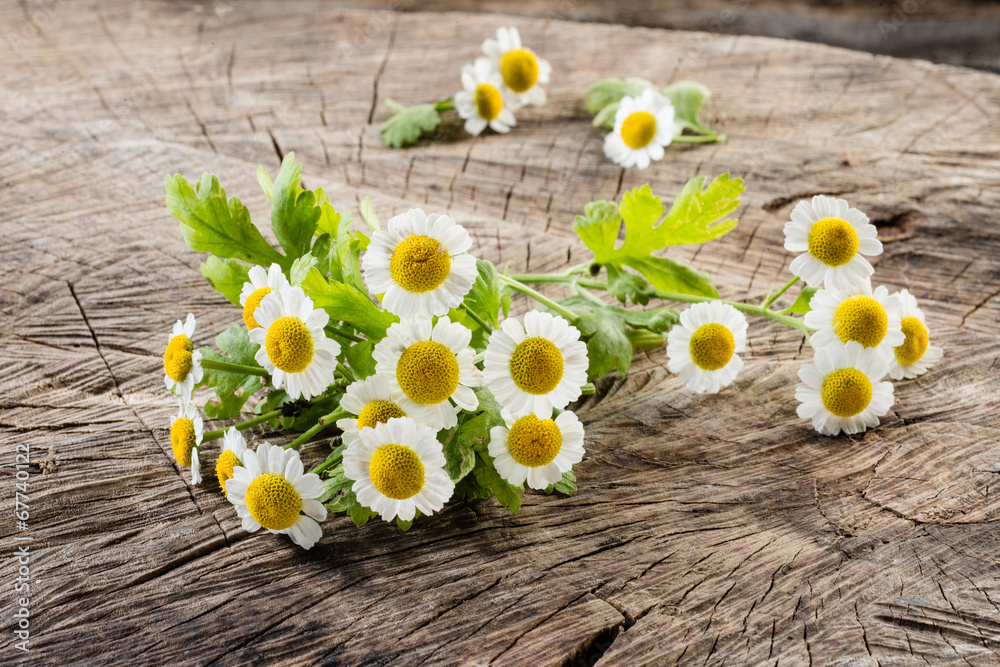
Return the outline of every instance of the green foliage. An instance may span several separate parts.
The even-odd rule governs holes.
[[[201,272],[211,286],[223,295],[229,301],[235,305],[239,306],[243,286],[248,280],[249,267],[232,259],[223,260],[211,255],[201,266]]]
[[[300,285],[311,270],[319,264],[319,260],[310,253],[297,258],[294,262],[289,273],[289,281],[292,286]]]
[[[780,312],[786,314],[792,313],[799,314],[805,314],[811,311],[811,300],[819,288],[815,287],[803,286],[803,287],[792,306]]]
[[[294,162],[294,153],[290,152],[284,157],[278,174],[273,184],[271,198],[272,202],[271,227],[276,237],[289,258],[295,259],[308,254],[321,212],[316,200],[316,194],[300,188],[302,165]]]
[[[463,307],[473,312],[494,327],[499,326],[499,316],[502,306],[502,296],[503,290],[499,276],[493,263],[482,259],[476,259],[478,275],[471,289],[464,299]]]
[[[612,128],[614,124],[614,117],[621,99],[626,96],[635,97],[641,94],[645,90],[653,87],[653,83],[641,78],[630,78],[624,79],[610,78],[599,81],[588,88],[583,95],[585,109],[592,114],[596,114],[593,124],[596,127]]]
[[[205,405],[205,412],[208,417],[214,419],[229,419],[238,415],[247,400],[261,388],[261,377],[254,375],[248,376],[241,374],[205,369],[203,383],[213,388],[219,400],[218,405],[211,401]],[[228,328],[217,336],[215,343],[221,354],[210,348],[204,348],[200,351],[205,359],[232,363],[260,368],[254,357],[259,347],[251,341],[244,326],[240,324]]]
[[[672,103],[675,113],[675,120],[687,128],[701,134],[712,135],[713,131],[703,125],[697,118],[703,105],[711,96],[710,90],[700,83],[688,81],[680,81],[665,88],[661,91]]]
[[[348,364],[354,373],[356,379],[360,380],[375,374],[376,364],[372,354],[374,344],[370,341],[363,341],[344,348],[344,353]]]
[[[396,148],[415,143],[424,133],[433,131],[442,121],[436,104],[422,104],[410,107],[404,107],[388,99],[385,104],[397,112],[380,126],[383,140],[386,146]]]
[[[554,491],[563,495],[570,496],[577,491],[576,477],[573,471],[569,470],[563,474],[561,480],[549,486],[543,491],[550,496]]]
[[[500,504],[508,508],[513,514],[520,510],[521,500],[520,494],[523,490],[523,486],[514,486],[504,480],[495,469],[494,461],[487,451],[477,450],[477,460],[472,472],[475,479],[479,486],[492,493]]]
[[[313,301],[316,307],[323,308],[333,321],[345,323],[372,338],[378,340],[384,338],[388,327],[399,319],[378,307],[369,297],[352,286],[339,282],[326,280],[314,267],[306,276],[301,285],[305,292]]]

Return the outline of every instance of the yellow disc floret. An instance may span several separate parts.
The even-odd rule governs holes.
[[[443,344],[432,341],[420,341],[409,346],[401,355],[396,368],[397,383],[407,397],[421,405],[434,405],[446,400],[453,394],[458,385],[459,369],[455,354]]]
[[[691,336],[689,347],[689,352],[693,363],[703,370],[708,371],[718,370],[726,366],[733,357],[735,346],[734,336],[728,328],[718,323],[709,323],[698,327]]]
[[[257,289],[248,296],[245,303],[243,311],[243,319],[248,330],[256,328],[260,326],[256,321],[254,317],[254,313],[260,303],[266,295],[273,291],[271,287],[266,286]]]
[[[386,400],[376,400],[370,402],[363,408],[358,416],[357,422],[357,426],[359,430],[366,427],[374,427],[378,424],[388,422],[388,419],[406,417],[405,412],[400,408],[394,402]]]
[[[873,389],[870,381],[864,373],[854,368],[845,368],[830,373],[824,380],[821,391],[823,405],[831,413],[842,418],[852,417],[863,411],[871,401]]]
[[[446,248],[437,240],[425,235],[411,235],[400,242],[393,251],[390,261],[390,272],[394,282],[408,292],[421,293],[430,291],[441,285],[450,274],[451,258]]]
[[[167,375],[176,382],[183,382],[193,367],[193,344],[187,335],[181,334],[171,338],[165,350],[164,357],[164,368]]]
[[[534,54],[530,49],[521,48],[509,51],[501,57],[500,66],[501,74],[505,84],[513,91],[517,93],[522,93],[531,89],[537,83],[539,72],[539,64]]]
[[[242,462],[232,450],[227,449],[222,452],[218,458],[216,464],[216,473],[221,490],[224,496],[228,495],[226,489],[226,482],[233,477],[235,467],[242,466]]]
[[[553,461],[561,449],[562,441],[562,434],[554,420],[549,419],[541,420],[533,413],[516,420],[510,429],[507,440],[507,444],[510,455],[517,462],[522,465],[533,468],[543,466]]]
[[[494,120],[499,115],[502,110],[503,106],[502,96],[495,86],[487,83],[483,83],[478,85],[475,91],[474,96],[475,105],[479,116],[488,121]]]
[[[897,362],[904,366],[908,366],[920,360],[927,350],[929,343],[929,333],[924,323],[914,316],[908,316],[902,319],[902,331],[905,336],[905,343],[893,349]]]
[[[301,373],[309,366],[314,354],[314,343],[311,333],[302,320],[293,316],[284,316],[274,321],[268,329],[265,340],[265,348],[270,361],[280,370],[290,373]]]
[[[835,310],[833,320],[834,329],[842,342],[856,341],[866,347],[875,347],[881,343],[887,333],[888,321],[888,316],[883,306],[875,298],[864,295],[855,295],[844,300]]]
[[[294,525],[299,517],[302,506],[302,500],[292,485],[280,474],[269,473],[258,476],[248,485],[245,496],[246,506],[252,517],[264,528],[277,531],[284,530]]]
[[[408,446],[396,444],[386,444],[379,447],[372,455],[369,465],[369,476],[376,489],[384,496],[398,500],[408,499],[420,492],[424,485],[425,474],[424,466],[417,453]]]
[[[655,118],[651,113],[644,111],[638,111],[629,115],[624,121],[622,125],[621,132],[622,139],[629,148],[638,149],[644,147],[650,143],[654,137],[656,133],[657,126]]]
[[[848,221],[840,218],[828,217],[820,220],[813,224],[810,230],[808,241],[808,250],[810,254],[828,266],[837,267],[848,263],[858,251],[859,245],[859,240],[856,230]]]
[[[170,433],[172,449],[177,463],[184,466],[191,466],[192,451],[196,443],[196,438],[193,420],[184,416],[175,420],[171,426]]]
[[[517,344],[512,354],[509,367],[512,379],[519,389],[533,395],[541,395],[549,393],[558,385],[564,374],[564,360],[561,352],[555,344],[543,337],[529,337]]]

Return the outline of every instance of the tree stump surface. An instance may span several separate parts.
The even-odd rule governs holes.
[[[8,37],[0,79],[3,286],[0,290],[0,433],[6,514],[13,510],[15,446],[31,447],[30,526],[1,523],[4,586],[16,578],[15,536],[32,536],[31,653],[21,657],[5,610],[0,648],[7,664],[447,664],[494,665],[833,664],[839,665],[996,664],[1000,648],[999,537],[1000,432],[997,327],[1000,310],[1000,78],[992,74],[788,41],[484,15],[343,10],[317,1],[205,4],[94,0],[88,5],[47,4],[40,31],[31,33],[33,3],[0,6],[0,31]],[[736,231],[706,246],[671,249],[671,255],[714,273],[724,298],[758,300],[789,278],[781,228],[795,202],[816,193],[841,195],[871,215],[885,244],[875,280],[916,294],[946,358],[923,378],[896,384],[896,405],[878,428],[856,437],[819,437],[795,413],[796,371],[812,354],[800,335],[771,321],[751,320],[746,368],[733,386],[716,396],[696,397],[668,372],[663,349],[637,355],[626,379],[602,379],[598,395],[580,405],[587,450],[573,498],[528,493],[516,516],[491,501],[455,502],[405,533],[376,519],[359,530],[344,516],[325,522],[322,542],[306,553],[283,537],[246,533],[212,477],[213,444],[205,448],[206,483],[196,488],[172,459],[167,426],[177,404],[163,388],[162,353],[172,321],[193,311],[203,346],[241,315],[206,283],[163,202],[164,175],[215,172],[266,229],[268,207],[254,176],[258,162],[275,174],[281,154],[295,150],[309,186],[324,186],[340,210],[370,194],[383,220],[412,206],[450,214],[472,231],[475,253],[519,272],[557,270],[586,256],[570,222],[589,200],[614,198],[644,182],[669,201],[689,177],[730,172],[748,182]],[[451,95],[484,38],[511,23],[554,68],[548,107],[522,112],[510,136],[448,136],[403,152],[383,148],[378,132],[388,97],[408,105]],[[578,99],[582,89],[602,77],[637,75],[665,84],[691,78],[713,89],[704,119],[730,137],[720,145],[671,147],[665,160],[645,171],[623,170],[607,161]],[[304,447],[306,464],[323,459],[327,443]]]

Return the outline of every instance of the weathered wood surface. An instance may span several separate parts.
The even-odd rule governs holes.
[[[0,434],[4,500],[2,582],[15,577],[13,534],[34,536],[33,652],[24,660],[13,649],[8,588],[0,647],[4,661],[37,664],[594,664],[995,664],[1000,646],[998,380],[1000,79],[996,75],[784,41],[518,19],[524,38],[554,65],[549,107],[523,114],[512,135],[443,141],[400,153],[382,148],[377,131],[387,97],[412,103],[450,94],[484,36],[513,20],[497,16],[344,12],[319,2],[204,4],[121,1],[53,7],[40,33],[7,50],[0,76],[2,266],[8,271],[0,294]],[[161,352],[171,321],[192,310],[199,319],[202,345],[240,316],[204,283],[162,200],[164,174],[215,171],[264,224],[266,207],[253,176],[258,162],[275,171],[279,153],[294,150],[305,163],[309,187],[323,184],[344,207],[371,193],[383,218],[414,204],[450,213],[474,232],[478,253],[521,270],[550,270],[571,263],[582,248],[569,227],[587,200],[613,197],[646,181],[666,196],[695,174],[733,173],[748,179],[740,226],[722,241],[675,254],[717,274],[724,295],[755,299],[785,280],[781,226],[795,200],[817,192],[841,194],[872,215],[887,243],[877,262],[878,280],[916,293],[947,356],[930,375],[896,385],[898,403],[880,428],[857,437],[819,438],[794,413],[795,371],[811,354],[798,335],[771,322],[752,321],[747,368],[733,387],[717,397],[696,398],[667,372],[662,350],[638,356],[627,380],[610,381],[579,412],[588,429],[579,493],[570,499],[531,494],[514,517],[491,502],[457,503],[404,534],[377,521],[357,531],[344,517],[326,523],[323,541],[309,553],[266,534],[247,535],[212,481],[196,489],[171,459],[166,425],[176,406],[162,388]],[[646,172],[624,171],[607,162],[578,102],[579,91],[599,77],[638,74],[660,81],[699,79],[715,91],[707,119],[730,137],[723,145],[678,148]],[[33,456],[30,529],[18,533],[11,522],[14,447],[29,443]],[[32,6],[0,5],[0,33],[19,33]],[[307,461],[323,456],[320,443],[305,448]]]

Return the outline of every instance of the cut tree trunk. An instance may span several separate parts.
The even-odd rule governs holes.
[[[8,270],[0,294],[2,492],[12,512],[16,445],[31,450],[28,527],[2,522],[4,586],[16,580],[15,549],[31,545],[31,654],[14,647],[12,590],[8,587],[0,649],[5,664],[595,664],[995,664],[999,653],[1000,451],[998,316],[1000,312],[1000,76],[787,41],[481,15],[342,11],[321,2],[93,2],[89,5],[4,3],[0,10],[6,52],[0,76],[2,265]],[[491,501],[453,503],[405,533],[377,520],[358,530],[343,516],[326,522],[322,542],[306,553],[283,537],[246,533],[211,476],[212,446],[206,447],[206,484],[195,488],[171,457],[167,426],[177,404],[163,389],[162,353],[172,321],[193,311],[203,346],[241,315],[206,284],[163,201],[163,176],[214,171],[265,228],[268,208],[254,177],[258,162],[274,173],[282,154],[295,150],[309,187],[323,186],[344,210],[370,194],[383,220],[412,206],[451,214],[475,236],[475,253],[519,272],[557,270],[587,257],[570,224],[589,200],[614,198],[644,183],[669,200],[689,177],[729,172],[747,180],[738,228],[720,241],[670,253],[714,274],[725,298],[758,300],[789,278],[781,228],[795,202],[816,193],[839,194],[872,216],[885,243],[875,279],[917,295],[946,358],[923,378],[896,384],[896,405],[877,428],[853,437],[819,437],[795,412],[796,371],[812,354],[800,334],[770,321],[752,320],[745,371],[718,396],[695,396],[667,371],[663,349],[637,355],[626,379],[607,378],[578,412],[587,429],[587,455],[578,469],[580,489],[572,498],[529,493],[516,516]],[[389,97],[407,105],[451,95],[483,39],[509,23],[554,67],[546,108],[524,110],[510,136],[447,134],[408,151],[386,150],[378,134]],[[623,170],[608,162],[578,98],[585,86],[610,75],[700,81],[714,90],[705,121],[728,135],[724,144],[675,147],[648,171]],[[324,440],[303,448],[307,465],[323,459],[328,445]],[[258,427],[252,441],[281,438]]]

